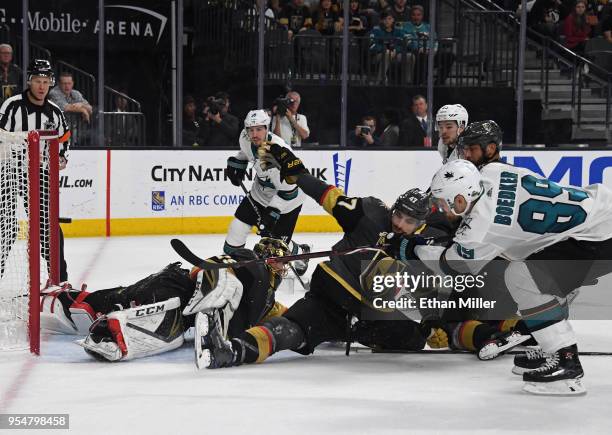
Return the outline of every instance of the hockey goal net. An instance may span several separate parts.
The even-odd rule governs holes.
[[[40,348],[40,290],[48,280],[57,284],[59,276],[59,145],[56,132],[38,131],[11,133],[0,130],[0,341],[0,351],[29,349],[38,355]]]

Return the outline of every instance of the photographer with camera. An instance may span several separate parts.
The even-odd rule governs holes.
[[[239,122],[238,118],[228,112],[229,106],[229,99],[226,93],[220,92],[212,96],[207,98],[203,109],[204,122],[202,122],[200,134],[202,141],[201,145],[213,147],[227,147],[234,146],[239,133]]]
[[[348,139],[348,146],[353,147],[364,147],[381,146],[379,137],[374,135],[376,131],[376,119],[372,116],[368,115],[361,118],[360,124],[356,126],[354,130],[349,132]]]
[[[272,130],[274,134],[281,137],[285,142],[293,147],[300,147],[303,140],[307,139],[310,135],[310,131],[308,127],[307,119],[305,115],[298,113],[298,109],[301,102],[300,94],[294,91],[290,91],[283,97],[278,98],[274,103],[272,108],[272,112],[274,116],[272,122]]]

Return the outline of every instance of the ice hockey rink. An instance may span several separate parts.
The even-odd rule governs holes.
[[[81,434],[113,433],[122,434],[254,434],[377,433],[565,433],[580,434],[609,433],[612,426],[612,381],[610,356],[582,356],[588,395],[581,397],[539,397],[521,392],[522,379],[511,373],[512,356],[503,356],[487,363],[467,354],[374,354],[361,349],[347,357],[341,345],[322,345],[313,355],[306,357],[288,351],[275,355],[263,364],[216,370],[197,371],[194,364],[191,339],[179,350],[157,356],[120,363],[96,362],[74,343],[75,336],[45,335],[40,358],[24,353],[0,353],[0,413],[58,413],[70,415],[70,432]],[[170,236],[147,237],[75,238],[66,240],[66,253],[71,281],[75,287],[85,281],[91,290],[131,283],[180,259],[169,246]],[[612,350],[611,321],[576,321],[580,350],[585,351]],[[222,235],[187,235],[179,237],[194,251],[203,256],[219,254],[223,241]],[[316,250],[330,248],[339,234],[297,234],[294,239],[313,244]],[[303,294],[298,282],[280,288],[277,299],[289,305]]]

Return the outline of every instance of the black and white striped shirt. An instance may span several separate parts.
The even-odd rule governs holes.
[[[69,145],[70,133],[68,125],[61,109],[54,103],[46,98],[44,104],[40,106],[31,103],[27,96],[27,90],[22,93],[13,96],[4,101],[0,109],[0,129],[12,132],[39,130],[57,130],[59,135],[60,148],[60,155],[66,157]]]

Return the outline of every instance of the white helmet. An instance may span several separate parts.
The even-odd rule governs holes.
[[[252,110],[247,114],[244,123],[245,128],[257,126],[264,126],[268,127],[271,121],[270,117],[266,111],[262,109]]]
[[[441,167],[434,176],[431,183],[431,195],[446,202],[454,214],[458,216],[463,216],[469,208],[470,204],[477,200],[481,196],[484,191],[484,187],[481,175],[477,168],[471,162],[461,159],[457,159],[449,162]],[[457,195],[462,195],[468,203],[466,210],[461,213],[454,212],[454,200]]]
[[[468,113],[466,109],[460,104],[443,105],[438,111],[436,115],[436,130],[439,122],[444,121],[456,121],[458,126],[463,129],[467,126],[468,122]]]

